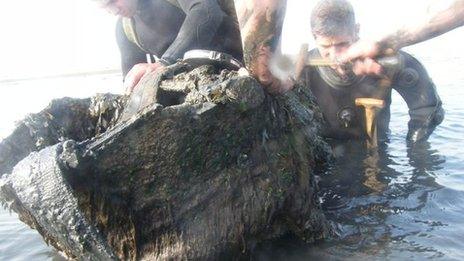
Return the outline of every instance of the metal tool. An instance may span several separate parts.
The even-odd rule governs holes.
[[[383,100],[371,98],[356,98],[355,101],[356,106],[361,106],[365,108],[366,131],[369,137],[369,146],[373,148],[378,147],[377,134],[377,126],[376,122],[377,118],[377,114],[379,110],[385,107],[385,101]]]
[[[295,58],[289,55],[277,55],[271,60],[270,69],[274,76],[280,79],[285,79],[288,77],[292,77],[297,80],[301,75],[305,66],[343,66],[348,69],[353,66],[353,62],[344,63],[324,58],[314,58],[308,59],[308,53],[307,55],[308,45],[301,45],[300,52]],[[384,56],[374,60],[382,66],[386,75],[393,75],[403,67],[403,57],[399,54],[389,56]]]
[[[383,67],[385,71],[394,71],[401,67],[402,63],[402,61],[401,56],[397,55],[393,56],[386,56],[375,59],[376,62]],[[352,66],[352,62],[344,63],[323,58],[315,58],[307,60],[307,65],[312,66],[341,66],[339,65],[348,66]]]

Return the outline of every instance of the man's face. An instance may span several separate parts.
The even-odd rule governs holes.
[[[337,61],[337,58],[345,51],[355,42],[358,40],[357,33],[353,32],[354,33],[347,33],[335,36],[327,36],[319,35],[315,34],[314,36],[316,45],[322,58],[328,59],[332,61]],[[338,66],[332,66],[332,68],[336,70],[343,75],[343,70]]]
[[[315,42],[320,53],[322,57],[327,59],[334,60],[341,54],[349,48],[354,42],[354,37],[351,35],[327,36],[315,35]]]
[[[115,15],[117,15],[125,17],[132,17],[135,13],[137,9],[137,6],[138,0],[105,0],[107,1],[102,1],[101,7],[105,9],[109,12]]]

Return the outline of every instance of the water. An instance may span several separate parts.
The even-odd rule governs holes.
[[[36,113],[43,109],[53,99],[67,96],[79,98],[84,98],[89,97],[97,93],[104,93],[108,92],[117,93],[122,93],[122,87],[121,76],[118,72],[109,74],[97,75],[85,75],[69,77],[42,79],[14,82],[0,82],[2,93],[0,100],[0,140],[7,136],[13,129],[15,125],[15,121],[23,118],[28,113]],[[51,247],[46,245],[42,238],[38,233],[19,221],[18,216],[0,207],[0,260],[64,260],[64,258]]]
[[[299,260],[322,257],[329,259],[380,259],[411,259],[438,258],[464,260],[463,242],[464,222],[462,216],[464,212],[464,192],[462,188],[462,178],[457,170],[450,170],[449,166],[455,164],[454,159],[434,147],[431,142],[409,149],[403,146],[404,135],[399,135],[386,146],[374,152],[365,152],[360,144],[350,143],[344,145],[344,154],[339,156],[337,162],[321,175],[320,192],[325,213],[334,226],[339,237],[327,242],[321,242],[311,247],[299,243],[295,240],[289,239],[286,245],[275,250],[283,259]],[[448,185],[453,180],[454,186]],[[460,166],[463,160],[458,159]]]
[[[338,237],[311,245],[306,245],[293,238],[287,238],[265,247],[257,254],[264,259],[306,260],[310,258],[338,260],[356,260],[360,259],[379,260],[390,259],[397,260],[430,258],[448,260],[464,260],[464,138],[464,103],[464,76],[461,71],[464,66],[464,57],[455,57],[454,52],[440,50],[440,54],[429,52],[439,46],[450,45],[449,37],[410,49],[426,66],[434,80],[444,104],[446,115],[444,122],[437,128],[428,141],[414,148],[407,148],[405,141],[408,117],[406,105],[396,93],[393,100],[390,141],[377,151],[371,152],[364,150],[357,143],[347,143],[336,149],[339,156],[336,163],[320,174],[321,199],[328,218],[337,230]],[[0,138],[5,136],[11,129],[13,119],[19,119],[27,111],[38,111],[52,98],[66,95],[84,97],[98,91],[121,91],[119,76],[105,76],[38,81],[18,83],[1,88],[8,94],[8,98],[2,97],[0,112],[8,109],[16,114],[2,115]],[[58,260],[62,259],[56,251],[46,245],[38,234],[21,223],[15,214],[10,215],[6,210],[0,209],[0,260]],[[35,102],[28,105],[11,103],[6,107],[5,103],[24,94],[25,90],[32,93]],[[450,49],[458,47],[456,42]]]

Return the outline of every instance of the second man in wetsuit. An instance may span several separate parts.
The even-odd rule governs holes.
[[[366,129],[364,108],[355,105],[356,98],[372,98],[382,100],[388,105],[379,111],[377,127],[379,138],[384,139],[388,130],[390,115],[391,92],[393,88],[401,95],[408,105],[410,118],[407,137],[408,141],[415,142],[427,139],[437,125],[443,120],[444,114],[439,97],[434,85],[423,66],[414,57],[401,51],[398,55],[401,62],[389,72],[389,84],[385,84],[385,77],[371,76],[356,76],[350,69],[346,69],[341,65],[313,67],[306,67],[302,75],[303,79],[313,92],[325,118],[326,122],[324,133],[326,137],[338,139],[366,138]],[[312,31],[317,47],[309,53],[309,59],[322,58],[329,60],[336,61],[338,56],[358,40],[359,27],[356,23],[353,9],[350,3],[345,0],[323,0],[317,4],[312,13],[311,18]]]

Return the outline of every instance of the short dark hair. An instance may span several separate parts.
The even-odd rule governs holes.
[[[311,26],[313,34],[325,36],[334,36],[346,33],[356,29],[356,25],[355,16],[352,4],[345,0],[320,0],[317,4],[312,11],[311,16]]]

